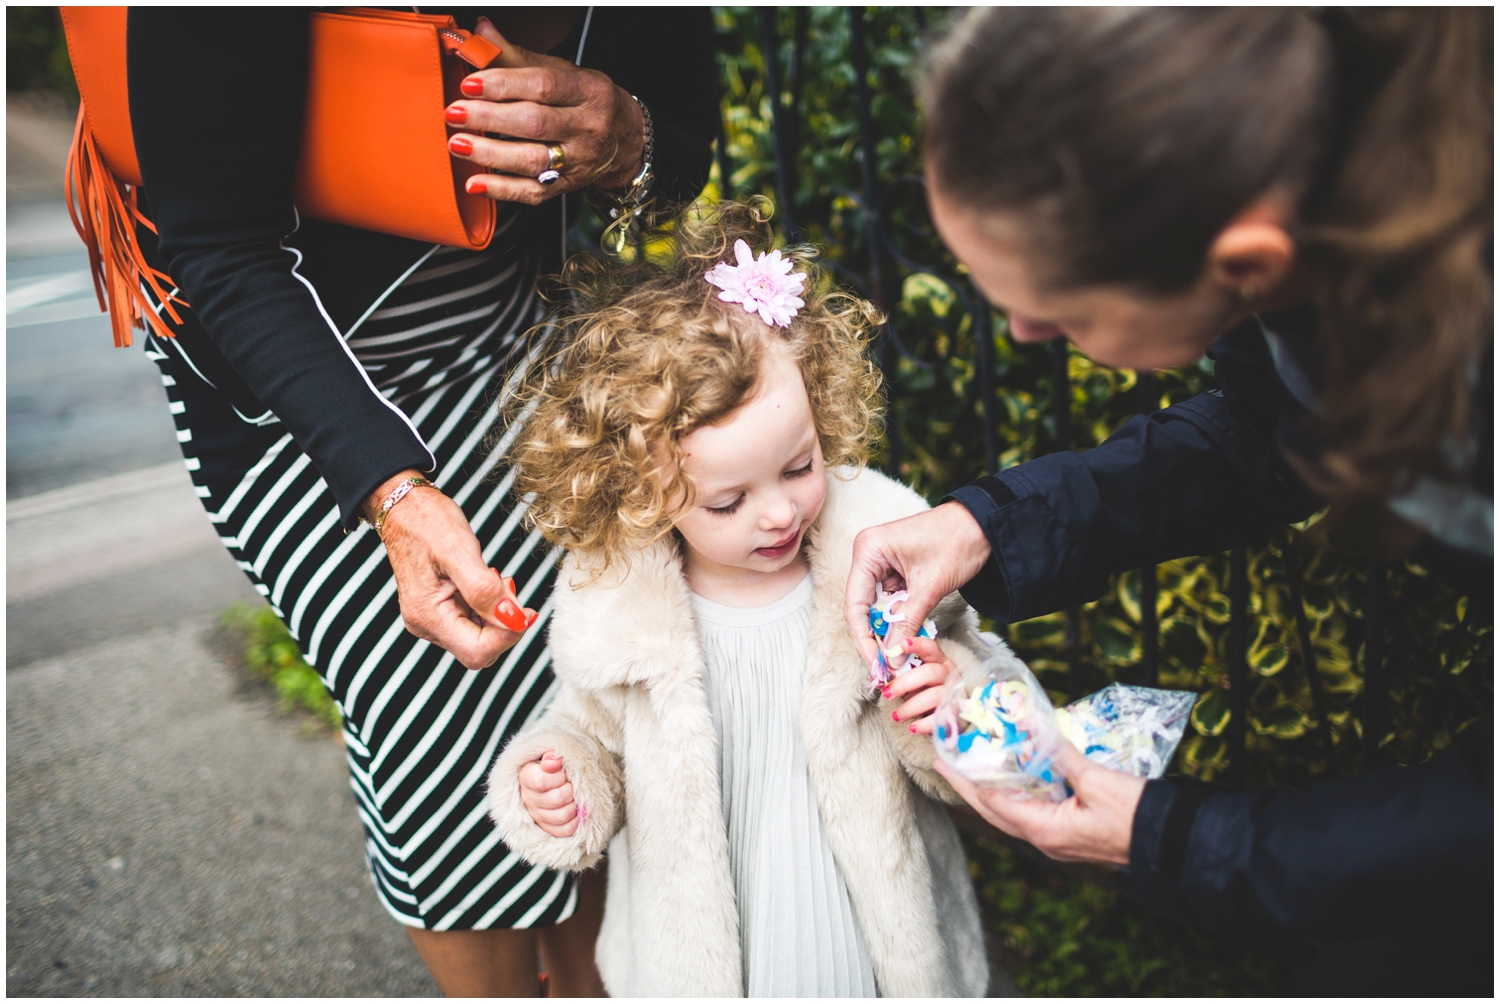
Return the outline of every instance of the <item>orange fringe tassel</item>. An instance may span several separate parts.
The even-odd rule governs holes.
[[[86,109],[81,105],[65,172],[65,185],[70,218],[88,250],[91,274],[102,311],[109,312],[116,347],[132,346],[131,328],[145,329],[147,324],[160,337],[174,337],[174,333],[160,314],[163,310],[175,325],[183,322],[174,305],[188,307],[168,275],[147,265],[135,234],[136,222],[156,233],[156,227],[138,209],[136,188],[118,180],[102,157],[87,122]],[[147,296],[145,286],[161,307],[159,311]]]

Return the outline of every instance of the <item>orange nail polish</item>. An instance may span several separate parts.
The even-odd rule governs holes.
[[[509,597],[499,602],[495,609],[495,617],[505,627],[513,632],[520,633],[526,629],[527,623],[523,610]]]
[[[448,144],[449,148],[452,153],[464,156],[472,154],[473,148],[472,142],[467,138],[463,136],[455,136],[450,138]]]
[[[466,193],[473,195],[483,195],[486,191],[486,187],[482,177],[476,175],[468,179],[465,186]]]
[[[483,81],[477,78],[471,77],[463,80],[460,85],[460,89],[465,95],[474,96],[479,96],[483,94],[484,90],[484,85]]]
[[[538,611],[526,611],[526,625],[528,629],[535,623],[539,616]]]
[[[513,579],[508,577],[502,577],[502,586],[507,592],[513,596],[517,595],[516,594],[515,584]]]
[[[467,110],[460,106],[450,106],[445,109],[444,116],[446,121],[453,124],[461,124],[467,121]]]

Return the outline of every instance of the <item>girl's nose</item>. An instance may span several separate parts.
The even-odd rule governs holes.
[[[796,520],[797,509],[795,503],[788,497],[782,497],[770,505],[763,516],[763,530],[782,530],[791,526]]]

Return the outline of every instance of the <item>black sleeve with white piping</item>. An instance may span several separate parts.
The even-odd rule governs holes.
[[[151,216],[160,233],[155,248],[218,352],[255,398],[276,415],[315,464],[337,498],[345,526],[356,524],[358,505],[386,479],[407,468],[431,472],[434,458],[406,416],[378,392],[348,349],[323,297],[302,268],[303,254],[287,241],[298,225],[291,195],[302,122],[308,45],[308,10],[275,8],[131,8],[127,37],[132,124]],[[367,273],[400,275],[404,256],[415,260],[427,246],[402,241],[382,251],[382,266]]]

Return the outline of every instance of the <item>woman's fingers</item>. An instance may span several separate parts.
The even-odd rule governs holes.
[[[645,125],[639,106],[604,73],[578,68],[565,60],[531,52],[510,44],[484,20],[477,32],[503,50],[490,68],[472,72],[459,85],[465,97],[449,105],[444,113],[448,126],[463,131],[450,142],[450,153],[504,174],[473,177],[467,182],[467,192],[495,199],[533,205],[594,183],[610,190],[625,187],[641,168]],[[561,177],[544,187],[534,179],[551,166],[546,144],[560,145],[564,158]]]
[[[567,63],[560,67],[540,65],[517,68],[492,68],[473,72],[460,84],[460,91],[466,98],[492,102],[528,102],[548,106],[578,105],[594,96],[592,78],[580,72],[568,72],[573,68]]]
[[[529,102],[514,102],[498,103],[478,100],[466,101],[461,100],[449,105],[444,114],[445,121],[452,127],[476,133],[486,133],[540,141],[554,141],[571,138],[586,129],[588,123],[581,119],[580,106],[552,106]]]
[[[1092,763],[1067,744],[1055,759],[1076,793],[1060,803],[1022,797],[1011,791],[979,788],[940,759],[934,765],[960,795],[990,823],[1005,832],[1029,842],[1054,859],[1120,866],[1128,864],[1134,815],[1146,782],[1142,779]]]
[[[872,663],[878,655],[878,646],[869,623],[870,608],[877,598],[877,586],[888,587],[893,577],[900,576],[901,570],[895,560],[885,551],[883,526],[865,530],[856,537],[853,560],[845,591],[846,626],[860,653],[863,663]]]
[[[876,654],[867,619],[869,606],[875,599],[877,582],[889,589],[898,583],[911,593],[902,610],[908,617],[893,627],[890,641],[894,644],[918,626],[937,602],[972,579],[990,557],[990,547],[981,527],[962,505],[947,502],[931,510],[862,531],[855,540],[850,572],[845,591],[846,625],[867,662]]]
[[[436,616],[428,621],[431,633],[419,635],[427,637],[454,656],[462,665],[471,670],[485,669],[492,665],[521,637],[521,633],[488,624],[476,623],[477,616],[470,604],[456,598],[438,606],[434,612]]]
[[[515,604],[496,571],[484,562],[477,539],[459,505],[437,491],[419,489],[411,492],[385,517],[384,542],[395,575],[403,620],[411,633],[440,645],[470,670],[491,666],[521,635],[507,629],[496,616],[495,607],[507,598]]]
[[[551,153],[546,144],[528,141],[501,140],[461,133],[450,137],[448,146],[451,154],[460,159],[471,161],[493,170],[533,179],[550,167]]]
[[[1055,811],[1056,803],[1013,797],[1012,793],[990,788],[982,789],[940,758],[934,762],[935,769],[947,780],[957,793],[977,811],[988,822],[1007,834],[1031,841],[1031,832],[1041,826],[1046,818]],[[1047,847],[1039,847],[1045,852]]]
[[[527,205],[538,205],[567,189],[561,183],[546,187],[533,179],[514,176],[485,174],[472,176],[467,181],[466,190],[469,194],[482,195],[497,201],[521,203]]]

